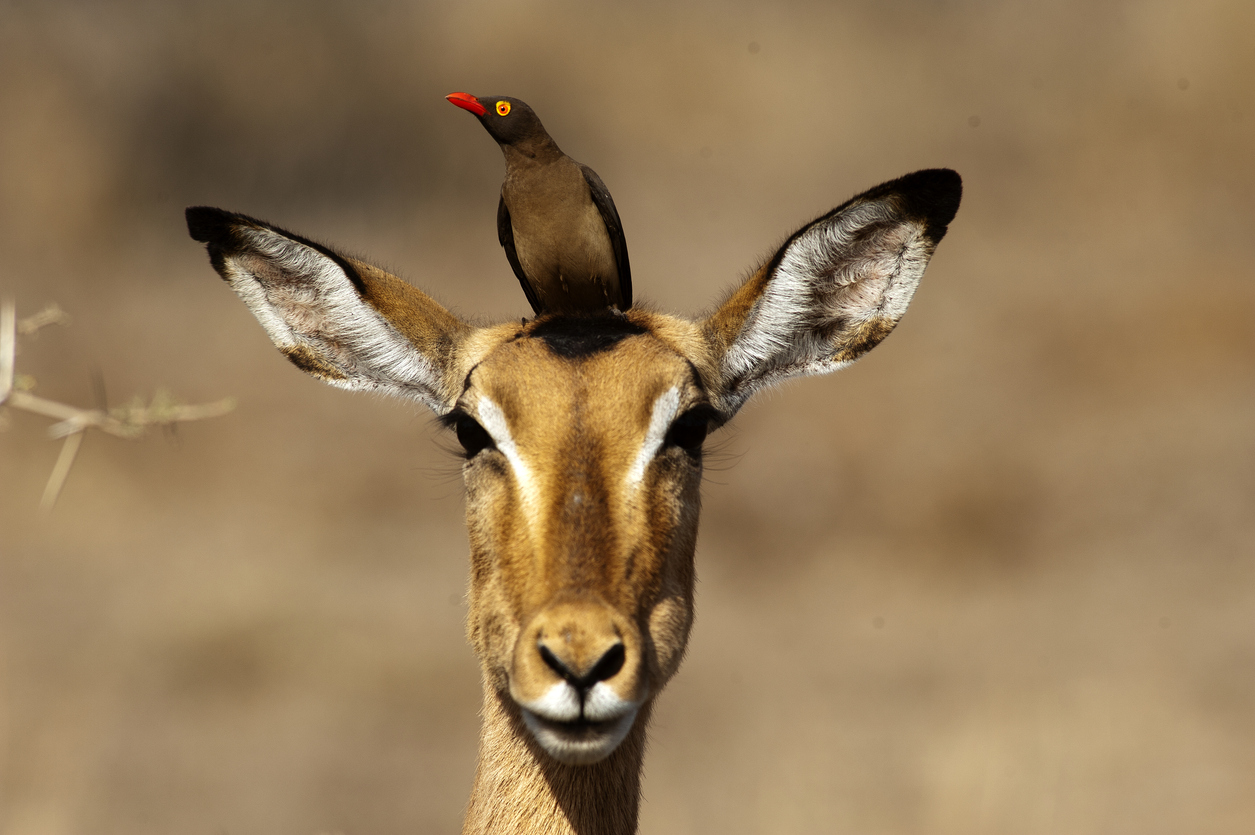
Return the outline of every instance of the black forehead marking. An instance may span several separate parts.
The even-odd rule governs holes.
[[[648,334],[648,329],[622,316],[608,313],[596,315],[559,315],[539,320],[527,333],[528,337],[541,339],[552,353],[565,358],[578,359],[609,350],[627,337]]]

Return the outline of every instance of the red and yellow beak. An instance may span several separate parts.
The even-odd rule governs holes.
[[[446,99],[453,104],[472,113],[477,116],[483,116],[488,111],[473,95],[463,92],[454,92],[446,96]]]

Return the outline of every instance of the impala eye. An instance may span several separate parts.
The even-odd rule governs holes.
[[[473,457],[484,449],[494,447],[493,440],[487,431],[477,422],[467,415],[463,414],[457,416],[454,426],[458,440],[464,449],[468,458]]]
[[[511,104],[507,101],[498,101],[495,107],[496,113],[500,116],[507,116],[511,110]]]
[[[698,452],[705,440],[709,431],[710,417],[707,409],[694,409],[682,415],[673,422],[667,433],[665,442],[690,452]]]

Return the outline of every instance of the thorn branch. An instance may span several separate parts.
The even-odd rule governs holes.
[[[53,439],[66,439],[46,486],[40,506],[46,512],[51,511],[65,483],[87,430],[96,429],[124,439],[136,439],[146,433],[149,428],[218,417],[232,411],[236,405],[233,397],[206,404],[186,405],[177,402],[168,392],[159,389],[147,405],[137,398],[129,405],[111,409],[84,409],[37,396],[27,391],[26,378],[19,378],[24,383],[19,387],[15,367],[17,337],[30,335],[49,325],[68,323],[68,316],[55,304],[48,305],[43,311],[18,321],[14,301],[6,299],[0,305],[0,408],[6,407],[39,415],[57,421],[47,430]]]

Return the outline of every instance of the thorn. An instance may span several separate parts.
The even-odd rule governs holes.
[[[103,372],[97,367],[92,376],[94,392],[100,405],[98,410],[83,409],[30,394],[34,379],[14,372],[17,335],[27,335],[47,325],[63,323],[69,319],[54,303],[38,314],[18,322],[14,302],[6,298],[0,304],[0,408],[0,429],[6,428],[9,410],[24,411],[56,420],[49,430],[52,437],[66,439],[46,486],[40,505],[43,512],[50,512],[59,497],[87,430],[93,428],[126,439],[139,438],[150,426],[160,426],[173,436],[176,423],[219,417],[235,408],[234,398],[228,398],[212,403],[189,406],[179,405],[167,391],[158,390],[147,407],[137,398],[132,405],[108,412]]]
[[[93,390],[97,404],[97,409],[103,413],[109,413],[106,385],[102,369],[98,366],[94,366],[91,373]]]
[[[80,430],[67,437],[50,476],[40,503],[40,509],[45,513],[50,513],[54,506],[64,485],[83,439],[84,432]]]
[[[49,303],[43,311],[23,319],[17,323],[17,333],[22,336],[30,336],[42,328],[54,324],[67,325],[70,317],[55,303]]]
[[[10,299],[5,299],[0,305],[0,404],[4,403],[8,398],[13,388],[16,347],[16,311],[14,302]]]

